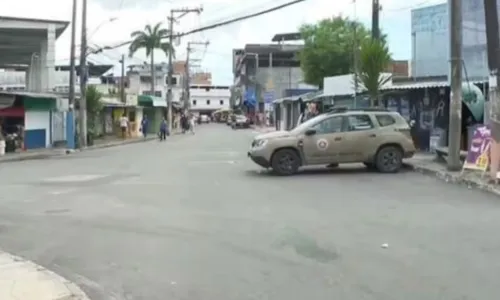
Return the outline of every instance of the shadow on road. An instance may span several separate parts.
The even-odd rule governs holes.
[[[351,166],[343,167],[341,166],[336,168],[316,167],[308,167],[300,170],[297,174],[292,176],[312,176],[341,175],[353,175],[370,174],[374,174],[384,176],[397,176],[397,174],[384,174],[380,173],[375,170],[370,170],[363,166]],[[287,176],[280,176],[275,173],[270,169],[257,169],[255,170],[246,170],[245,175],[253,177],[289,177]],[[405,167],[398,173],[406,173],[410,171],[410,168]]]

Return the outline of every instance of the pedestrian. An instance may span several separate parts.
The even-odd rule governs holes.
[[[141,131],[145,139],[147,136],[149,124],[149,121],[147,117],[147,115],[144,115],[142,120],[141,123]]]
[[[181,117],[181,122],[182,132],[183,134],[187,131],[188,127],[188,125],[187,118],[185,114],[182,114]]]
[[[129,122],[127,116],[126,118],[126,114],[123,114],[119,121],[121,130],[121,134],[123,139],[126,139],[128,130],[128,126]]]
[[[164,117],[161,122],[160,125],[160,141],[162,141],[166,140],[168,126],[165,117]]]
[[[189,129],[192,134],[195,134],[195,117],[196,116],[192,115],[191,114],[190,119]]]

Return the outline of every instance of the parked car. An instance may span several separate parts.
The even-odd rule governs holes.
[[[250,126],[250,119],[248,118],[244,115],[236,115],[232,124],[232,128],[234,129],[243,128],[249,128]]]
[[[210,123],[210,119],[208,115],[202,115],[204,114],[200,115],[200,123]]]
[[[412,157],[416,150],[410,132],[410,127],[407,122],[399,113],[381,109],[364,109],[350,110],[346,108],[334,108],[329,112],[315,117],[304,122],[290,131],[278,131],[259,135],[253,140],[248,156],[257,164],[265,168],[272,168],[278,175],[293,175],[303,166],[314,165],[326,165],[333,167],[343,163],[353,163],[360,162],[383,173],[394,173],[400,170],[403,163],[403,159]]]

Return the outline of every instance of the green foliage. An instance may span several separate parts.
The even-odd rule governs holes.
[[[353,56],[355,45],[360,45],[371,38],[369,30],[362,24],[341,16],[331,18],[322,20],[316,24],[305,24],[299,29],[304,40],[304,47],[299,56],[306,83],[322,87],[324,77],[348,74],[354,70],[354,56]]]
[[[87,118],[87,122],[88,134],[91,135],[95,132],[96,122],[99,115],[103,108],[102,98],[102,94],[99,92],[95,86],[89,85],[86,91],[86,98]]]
[[[370,103],[372,107],[378,104],[380,89],[384,84],[391,80],[391,76],[385,77],[380,76],[387,68],[392,60],[387,46],[384,41],[374,40],[370,39],[365,41],[361,44],[360,55],[360,61],[358,76],[359,82],[367,91],[370,97]]]
[[[133,40],[129,47],[129,56],[131,57],[140,49],[145,49],[146,53],[148,57],[152,55],[154,49],[161,49],[167,56],[171,51],[173,55],[175,52],[174,46],[166,42],[161,41],[169,36],[169,30],[162,28],[162,23],[160,22],[155,25],[154,27],[150,25],[146,25],[143,31],[137,31],[130,33]]]

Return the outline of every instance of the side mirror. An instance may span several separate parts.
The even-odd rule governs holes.
[[[305,135],[307,136],[311,136],[316,134],[316,129],[309,129],[305,131]]]

